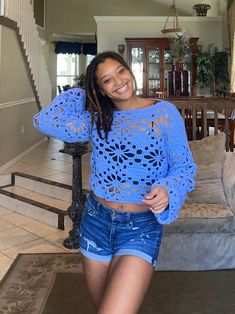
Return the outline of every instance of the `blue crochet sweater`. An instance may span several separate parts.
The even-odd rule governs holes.
[[[96,124],[92,128],[90,112],[84,110],[85,104],[85,96],[84,91],[78,88],[74,88],[62,93],[55,98],[50,106],[44,109],[34,117],[34,126],[43,133],[66,142],[79,142],[92,141],[90,188],[96,195],[109,201],[143,204],[142,200],[149,190],[156,186],[161,186],[166,188],[169,194],[169,206],[160,214],[156,215],[159,222],[165,224],[172,222],[177,218],[179,211],[183,204],[187,193],[194,188],[194,178],[196,167],[189,149],[183,121],[176,107],[167,101],[156,102],[154,105],[140,109],[115,111],[111,130],[108,135],[108,141],[100,139],[97,133]]]

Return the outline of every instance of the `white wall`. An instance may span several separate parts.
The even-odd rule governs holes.
[[[112,50],[117,51],[117,45],[125,42],[125,37],[163,37],[161,30],[164,26],[167,17],[118,17],[96,16],[95,19],[97,23],[97,29],[98,51]],[[228,44],[227,35],[224,31],[224,23],[222,17],[199,17],[193,16],[191,17],[179,17],[181,27],[187,30],[191,37],[198,37],[199,39],[198,44],[203,45],[203,47],[207,48],[208,44],[213,43],[220,49],[225,48]]]
[[[33,116],[38,112],[38,110],[30,81],[27,72],[26,66],[24,60],[15,31],[9,28],[0,25],[0,153],[0,167],[12,160],[43,138],[43,135],[33,128],[32,121]]]
[[[20,99],[32,98],[34,96],[30,82],[28,78],[27,70],[25,64],[19,44],[15,30],[2,26],[0,26],[1,31],[0,64],[0,107],[2,102],[3,103]]]

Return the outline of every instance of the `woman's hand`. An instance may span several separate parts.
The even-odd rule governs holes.
[[[145,198],[141,201],[145,204],[148,205],[150,210],[155,214],[159,214],[164,211],[164,209],[168,206],[169,202],[169,197],[168,192],[164,187],[158,186],[154,188],[145,196]]]

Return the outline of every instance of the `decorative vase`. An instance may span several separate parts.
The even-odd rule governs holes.
[[[181,75],[181,96],[189,96],[189,74],[188,70],[182,70]]]
[[[183,69],[183,62],[182,61],[178,61],[176,62],[174,67],[176,71],[182,71]]]
[[[172,66],[172,70],[168,72],[168,93],[169,97],[180,96],[189,96],[188,84],[189,82],[189,74],[188,70],[183,70],[183,63],[179,63]]]

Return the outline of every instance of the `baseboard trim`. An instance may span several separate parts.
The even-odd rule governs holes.
[[[4,103],[0,103],[0,109],[16,106],[28,103],[35,102],[36,102],[36,101],[34,97],[31,98],[21,99],[20,99],[13,101]]]
[[[5,171],[6,169],[10,167],[14,164],[21,159],[30,152],[37,147],[47,140],[47,137],[44,137],[44,138],[26,150],[22,153],[17,156],[5,164],[0,167],[0,174],[1,176],[1,172]]]

